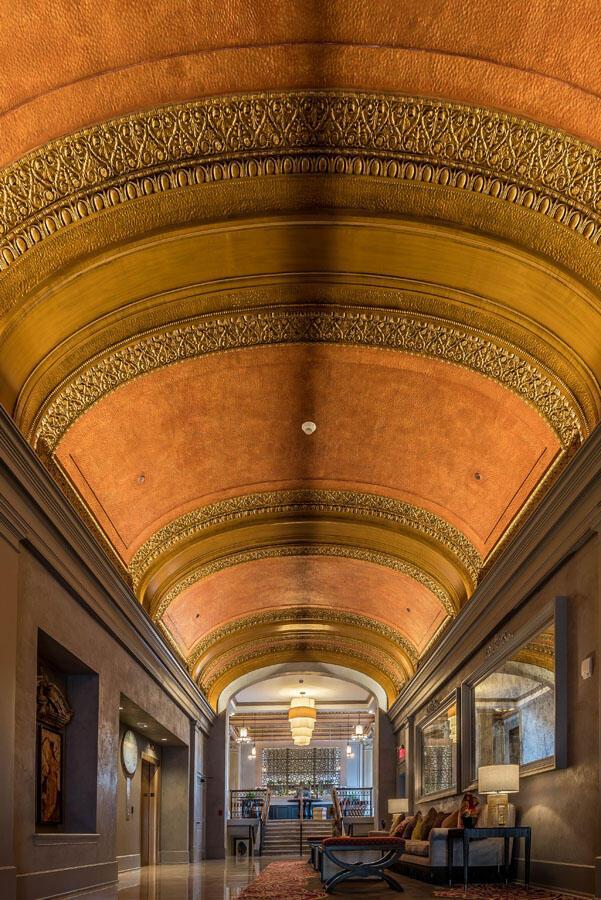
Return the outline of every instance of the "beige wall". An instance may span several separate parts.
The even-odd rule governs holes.
[[[521,779],[520,792],[511,798],[518,808],[519,822],[532,827],[533,879],[567,889],[590,892],[594,890],[595,858],[601,854],[599,786],[599,675],[597,667],[589,680],[580,678],[580,661],[592,653],[599,659],[599,537],[594,535],[558,569],[518,612],[504,622],[500,631],[515,633],[532,619],[541,608],[559,596],[567,596],[567,657],[568,767],[539,773]],[[467,647],[461,668],[436,691],[435,699],[441,699],[473,674],[486,660],[486,646],[472,655]],[[416,805],[425,812],[430,806],[449,809],[457,806],[458,796]],[[416,712],[417,721],[423,709]]]

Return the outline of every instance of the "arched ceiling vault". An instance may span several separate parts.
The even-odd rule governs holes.
[[[0,116],[10,127],[4,158],[17,160],[0,172],[0,400],[83,516],[214,706],[227,684],[262,666],[308,661],[350,667],[381,684],[390,702],[473,591],[540,497],[598,423],[601,409],[600,240],[601,161],[594,129],[597,85],[585,80],[592,70],[562,50],[542,56],[498,27],[498,12],[480,5],[479,41],[473,38],[469,4],[461,26],[444,31],[445,7],[437,18],[400,16],[392,3],[388,46],[377,46],[373,22],[326,13],[319,38],[300,12],[280,28],[280,5],[272,6],[264,37],[240,6],[236,41],[226,27],[217,45],[183,22],[151,35],[140,22],[135,42],[116,20],[90,57],[73,56],[34,84],[10,52],[5,74],[15,93]],[[562,16],[565,42],[586,56],[589,46]],[[44,40],[49,59],[61,41],[60,28]],[[318,425],[312,436],[300,431],[307,419]],[[285,46],[289,64],[276,67]]]

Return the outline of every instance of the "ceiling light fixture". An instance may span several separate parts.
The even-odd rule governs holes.
[[[303,431],[306,435],[310,435],[314,433],[317,427],[315,423],[311,421],[307,421],[302,423],[301,427]]]
[[[303,690],[300,696],[291,699],[288,717],[293,741],[296,746],[309,746],[312,737],[316,719],[315,700],[311,698],[307,698]]]

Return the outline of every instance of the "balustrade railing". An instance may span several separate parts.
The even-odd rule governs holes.
[[[267,803],[268,793],[267,789],[259,789],[255,790],[230,790],[230,818],[240,818],[259,819],[263,817],[263,811]]]
[[[369,817],[373,816],[373,804],[372,799],[373,791],[372,787],[350,788],[341,787],[337,789],[337,795],[341,814],[343,818],[358,817]]]

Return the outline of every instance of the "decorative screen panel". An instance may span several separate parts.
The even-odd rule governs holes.
[[[340,786],[340,768],[341,752],[339,747],[327,747],[323,748],[307,748],[283,749],[267,748],[262,751],[262,761],[263,771],[262,782],[263,786],[282,791],[292,790],[304,785],[319,790],[323,788]]]

